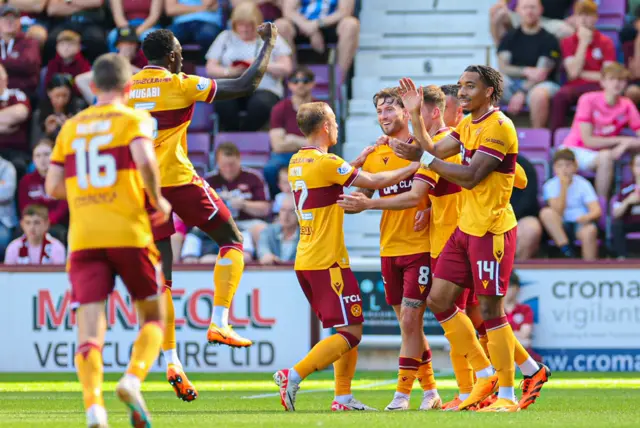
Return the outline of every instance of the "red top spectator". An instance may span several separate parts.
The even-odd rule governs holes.
[[[28,130],[29,124],[28,119],[30,114],[31,108],[29,101],[25,93],[17,89],[7,89],[8,76],[4,67],[0,65],[0,149],[14,149],[26,152],[28,153]]]
[[[91,70],[90,64],[81,52],[81,35],[71,30],[65,30],[60,33],[57,38],[56,51],[56,55],[53,59],[49,61],[44,85],[48,85],[55,74],[69,74],[73,77]],[[80,95],[78,89],[74,87],[76,94]]]
[[[41,65],[41,61],[40,47],[37,41],[26,37],[21,31],[20,18],[20,12],[16,8],[6,5],[0,8],[0,62],[4,67],[9,77],[9,87],[23,91],[30,96],[36,93],[39,77]]]
[[[508,291],[504,299],[504,308],[508,321],[511,326],[516,337],[525,348],[530,349],[533,331],[534,317],[533,311],[529,305],[519,303],[518,297],[520,286],[520,281],[518,276],[515,271],[511,274]]]
[[[50,163],[50,159],[53,143],[46,138],[39,141],[33,150],[33,160],[36,170],[26,175],[20,180],[18,188],[18,204],[20,214],[27,206],[35,204],[46,206],[48,211],[50,225],[67,224],[69,212],[66,200],[57,200],[50,197],[46,194],[44,186],[46,176]]]

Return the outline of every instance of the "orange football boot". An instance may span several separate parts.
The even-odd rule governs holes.
[[[493,404],[487,407],[477,410],[477,412],[515,412],[519,411],[518,404],[514,401],[508,399],[502,398],[498,398]]]
[[[198,394],[195,388],[187,377],[182,368],[173,364],[169,364],[167,370],[167,379],[175,391],[178,398],[182,399],[184,401],[189,402],[193,401],[197,398]]]
[[[550,369],[545,364],[540,364],[540,368],[533,376],[525,376],[522,385],[522,396],[518,405],[521,410],[525,410],[536,401],[536,399],[540,396],[540,392],[543,386],[549,379],[551,375]]]
[[[469,407],[476,405],[498,390],[498,378],[497,373],[491,376],[478,379],[473,388],[468,398],[458,405],[458,410],[470,410]]]
[[[215,323],[211,323],[208,329],[207,336],[208,342],[212,344],[222,344],[237,348],[250,347],[253,343],[251,340],[244,338],[239,335],[229,326],[222,328],[218,327]]]
[[[458,394],[456,394],[454,398],[450,401],[443,404],[442,410],[449,410],[453,411],[457,409],[460,403],[462,403],[462,400],[460,399]]]
[[[488,407],[495,403],[498,399],[497,394],[492,394],[478,404],[478,409],[480,409]]]

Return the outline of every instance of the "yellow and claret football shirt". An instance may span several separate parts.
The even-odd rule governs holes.
[[[180,73],[175,75],[163,67],[147,66],[133,76],[133,84],[129,97],[128,105],[136,109],[149,110],[156,123],[156,132],[154,137],[156,154],[159,164],[162,187],[177,186],[191,183],[196,172],[188,157],[187,138],[187,130],[192,118],[196,101],[212,103],[216,93],[216,82],[212,79]]]
[[[135,110],[123,105],[93,105],[66,121],[58,135],[51,159],[53,163],[64,167],[66,192],[70,213],[69,242],[70,251],[100,248],[130,247],[143,248],[153,244],[150,222],[145,207],[145,195],[142,180],[134,162],[130,149],[130,143],[137,138],[152,139],[153,123],[148,112]]]
[[[421,180],[427,183],[432,187],[429,190],[429,197],[431,201],[431,210],[429,228],[429,235],[431,246],[431,256],[435,258],[441,253],[446,243],[457,227],[460,215],[462,187],[441,177],[433,171],[421,166],[414,176],[414,180]],[[452,132],[452,128],[441,128],[432,139],[435,145]],[[461,164],[461,155],[457,154],[444,160],[456,164]]]
[[[428,227],[418,232],[414,231],[414,222],[417,211],[426,209],[428,202],[426,197],[417,207],[400,210],[383,210],[380,225],[380,255],[386,257],[403,256],[430,252],[429,232]],[[408,166],[410,162],[396,156],[391,148],[387,145],[381,145],[376,147],[374,152],[367,157],[362,169],[371,173],[396,170]],[[383,198],[391,197],[406,192],[411,191],[413,179],[409,177],[391,186],[378,190],[379,196]]]
[[[288,171],[288,179],[293,192],[296,210],[300,227],[300,236],[295,263],[295,270],[317,270],[328,269],[337,263],[342,268],[349,267],[349,258],[345,244],[343,228],[344,210],[336,204],[343,191],[343,187],[349,187],[360,172],[338,156],[326,153],[315,147],[306,147],[299,150],[291,159]]]
[[[518,151],[518,142],[516,130],[511,120],[497,109],[493,109],[477,120],[472,120],[471,115],[466,116],[451,134],[455,138],[461,143],[462,165],[469,165],[473,156],[478,152],[497,158],[501,164],[473,189],[469,190],[463,189],[462,194],[463,202],[459,225],[462,232],[475,236],[483,236],[488,232],[495,234],[502,234],[512,229],[518,224],[510,202],[514,181]]]

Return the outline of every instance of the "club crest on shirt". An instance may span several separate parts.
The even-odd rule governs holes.
[[[199,91],[203,91],[209,87],[210,83],[210,79],[202,77],[201,76],[196,87]]]
[[[344,175],[348,174],[351,170],[352,169],[351,165],[346,162],[344,162],[337,170],[338,174],[340,175]]]
[[[518,313],[516,313],[515,315],[514,313],[513,319],[516,324],[520,324],[524,321],[524,317],[522,314]]]
[[[592,52],[592,57],[597,60],[599,60],[603,58],[603,54],[601,49],[599,48],[594,48]]]

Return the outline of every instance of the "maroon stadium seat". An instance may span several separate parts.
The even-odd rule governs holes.
[[[232,142],[237,146],[241,153],[242,164],[245,166],[263,168],[270,156],[270,141],[268,132],[224,132],[217,134],[214,138],[214,144],[215,150],[221,144],[227,142]]]
[[[211,134],[204,132],[199,133],[193,132],[187,134],[188,155],[193,164],[202,166],[208,170],[211,148]]]
[[[538,193],[541,193],[543,184],[550,176],[550,168],[551,132],[547,129],[521,128],[517,130],[518,134],[519,152],[531,162],[534,166],[538,176]]]

